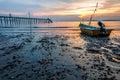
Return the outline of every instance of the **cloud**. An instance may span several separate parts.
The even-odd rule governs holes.
[[[23,0],[25,1],[19,0],[0,0],[0,14],[6,13],[4,14],[10,13],[20,15],[27,15],[28,12],[31,12],[32,16],[51,16],[56,17],[60,16],[62,17],[67,16],[66,19],[68,16],[69,15],[73,15],[77,17],[81,15],[86,15],[90,16],[92,14],[97,2],[99,2],[98,10],[97,10],[96,14],[102,15],[107,13],[111,14],[110,13],[114,14],[112,13],[119,13],[120,9],[119,10],[120,5],[120,1],[118,0],[110,1],[112,0]]]
[[[24,3],[24,4],[16,2],[13,2],[13,0],[9,1],[5,1],[7,0],[0,2],[0,7],[1,5],[0,10],[1,11],[14,11],[18,12],[16,11],[21,12],[19,11],[23,12],[30,11],[35,11],[36,7],[37,9],[38,11],[38,7],[41,8],[42,8],[40,5],[32,4],[25,3],[27,4]]]
[[[109,0],[105,0],[104,4],[103,5],[100,9],[109,9],[107,10],[111,9],[115,9],[120,10],[120,9],[118,9],[120,6],[120,0],[113,0],[115,1]]]
[[[23,0],[25,1],[17,0],[0,0],[0,7],[1,5],[0,10],[3,11],[18,11],[25,12],[27,11],[36,12],[40,11],[45,12],[53,11],[57,12],[65,10],[63,11],[69,11],[77,9],[82,9],[83,7],[87,7],[94,6],[96,2],[96,0],[89,0],[91,1],[86,0],[82,1],[84,0],[76,0],[78,1],[70,0],[51,0],[53,1],[47,0]]]

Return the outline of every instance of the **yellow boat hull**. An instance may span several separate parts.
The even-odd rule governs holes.
[[[105,30],[107,31],[102,32],[99,30],[90,30],[81,28],[81,32],[88,35],[93,36],[109,36],[112,30],[110,29]]]
[[[99,30],[101,29],[93,26],[91,26],[84,24],[80,23],[82,24],[79,25],[82,33],[92,36],[109,36],[112,30],[113,29],[106,29],[103,31]]]

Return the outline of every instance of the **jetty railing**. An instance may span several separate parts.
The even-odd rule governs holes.
[[[20,17],[6,16],[0,16],[0,27],[9,27],[10,25],[10,27],[14,26],[25,25],[33,24],[46,23],[51,23],[54,22],[50,19],[48,18],[46,19],[38,18],[34,18]]]

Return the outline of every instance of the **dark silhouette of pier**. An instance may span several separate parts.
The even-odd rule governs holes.
[[[20,17],[6,16],[0,16],[0,27],[10,27],[15,26],[26,25],[33,24],[46,23],[51,23],[54,22],[50,19],[48,18],[46,19],[38,18],[34,18]]]

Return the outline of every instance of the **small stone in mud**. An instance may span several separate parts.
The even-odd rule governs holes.
[[[38,45],[35,45],[37,46],[32,47],[31,51],[33,51],[37,49],[38,47]]]
[[[50,43],[51,45],[55,45],[55,43],[51,42]]]
[[[79,50],[83,48],[78,47],[73,47],[73,49],[78,49]]]
[[[93,53],[99,53],[101,51],[99,49],[95,49],[89,48],[91,49],[87,49],[88,52]]]
[[[81,69],[81,66],[77,64],[76,65],[77,69]]]
[[[32,40],[27,38],[26,37],[25,42],[32,42]]]
[[[13,76],[11,77],[10,78],[10,79],[14,79],[16,77]]]
[[[16,56],[13,56],[13,59],[16,59]]]
[[[60,46],[69,46],[71,45],[65,44],[60,44]]]
[[[5,47],[1,47],[0,50],[5,50],[7,48]]]

